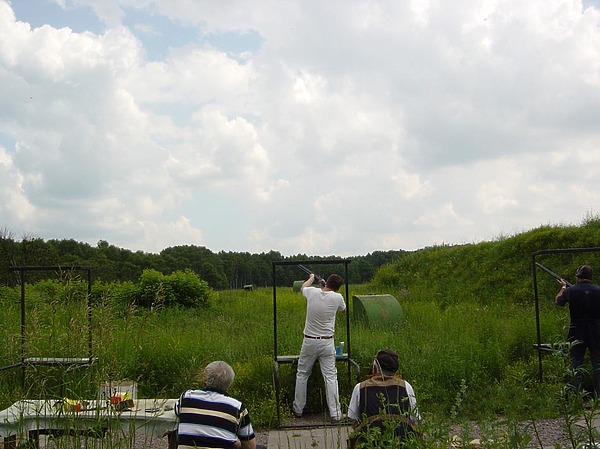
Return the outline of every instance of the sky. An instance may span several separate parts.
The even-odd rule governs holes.
[[[178,245],[204,246],[212,251],[351,256],[390,250],[417,250],[428,246],[466,244],[497,240],[547,225],[577,225],[598,214],[600,197],[600,0],[363,0],[0,0],[0,229],[16,238],[72,239],[95,246],[101,239],[121,248],[154,253]]]

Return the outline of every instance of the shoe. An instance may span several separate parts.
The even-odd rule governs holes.
[[[298,412],[293,408],[292,407],[292,412],[295,417],[297,418],[301,418],[303,416],[302,412]]]
[[[342,414],[339,416],[335,417],[331,417],[331,422],[334,423],[342,423],[347,421],[348,419],[346,414]]]

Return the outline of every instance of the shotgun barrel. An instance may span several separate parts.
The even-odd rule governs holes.
[[[318,275],[313,272],[309,269],[303,265],[299,264],[298,266],[307,274],[313,274],[316,280],[319,281],[320,284],[324,286],[326,283],[326,281]]]
[[[537,262],[535,262],[535,265],[556,279],[560,281],[562,281],[561,280],[565,282],[568,287],[572,286],[572,284],[560,276],[544,266]]]

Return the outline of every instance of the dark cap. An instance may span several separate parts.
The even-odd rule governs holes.
[[[384,349],[377,352],[376,358],[382,370],[387,372],[394,373],[398,370],[399,363],[397,353],[391,349]]]
[[[591,280],[593,272],[592,268],[588,265],[582,265],[577,269],[576,273],[576,277],[580,279]]]

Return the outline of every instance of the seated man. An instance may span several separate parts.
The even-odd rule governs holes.
[[[393,430],[395,436],[401,441],[407,438],[408,434],[413,433],[413,426],[420,418],[416,405],[416,398],[412,386],[396,375],[398,368],[398,355],[392,349],[385,349],[378,352],[373,362],[371,378],[356,385],[352,394],[348,410],[348,417],[351,421],[354,432],[350,439],[350,447],[354,447],[363,432],[369,432],[369,429],[378,428],[382,436],[388,431]]]
[[[204,389],[194,389],[184,392],[175,404],[174,410],[179,419],[177,434],[177,448],[186,448],[203,447],[214,448],[233,448],[256,449],[256,441],[254,432],[248,412],[244,404],[226,394],[234,379],[234,371],[226,362],[216,361],[207,365],[204,371]]]

